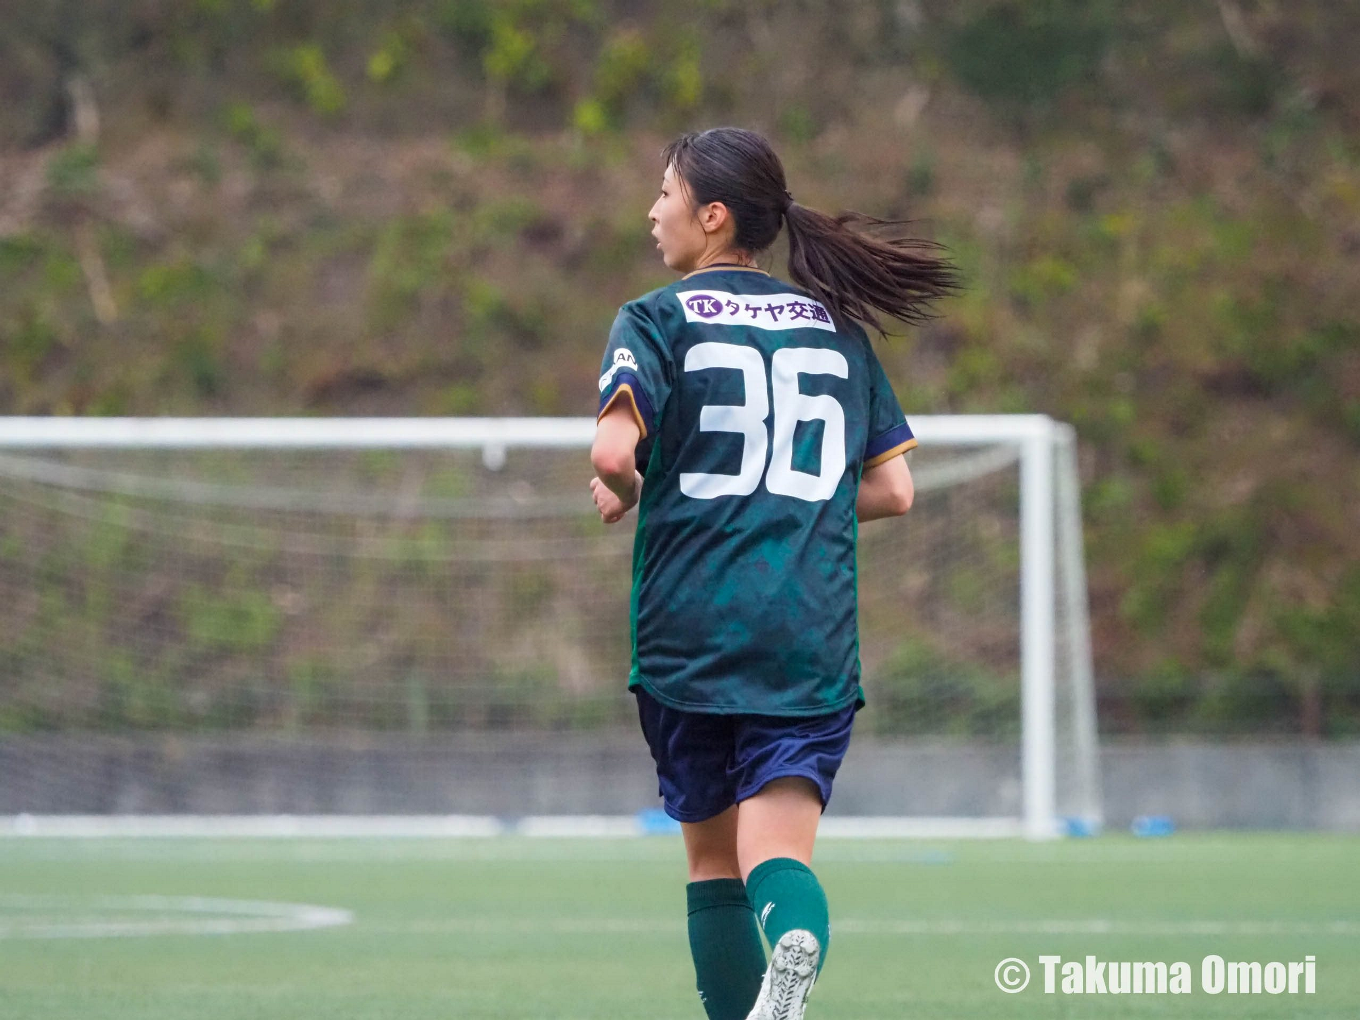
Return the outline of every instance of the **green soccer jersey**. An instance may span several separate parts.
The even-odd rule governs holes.
[[[619,399],[628,401],[642,431],[638,465],[645,475],[634,547],[631,610],[633,653],[629,688],[641,686],[664,705],[693,712],[811,716],[863,704],[858,653],[856,570],[856,500],[861,471],[916,446],[913,435],[862,327],[839,331],[822,303],[757,269],[711,266],[623,306],[611,331],[600,378],[600,415]]]

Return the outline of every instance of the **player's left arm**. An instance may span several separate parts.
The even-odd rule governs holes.
[[[591,451],[591,461],[597,476],[591,481],[592,495],[604,523],[616,523],[639,501],[643,478],[636,469],[635,452],[641,433],[632,405],[623,401],[617,401],[608,407],[599,420]]]
[[[914,485],[905,455],[899,455],[864,470],[857,495],[856,516],[860,523],[888,517],[900,516],[910,511],[914,498]]]
[[[914,485],[905,455],[918,444],[883,368],[862,329],[860,335],[869,371],[869,436],[863,452],[863,465],[856,505],[857,520],[863,522],[905,514],[911,507],[914,497]]]

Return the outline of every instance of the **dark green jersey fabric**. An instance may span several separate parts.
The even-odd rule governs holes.
[[[865,333],[857,324],[841,333],[824,307],[798,289],[755,269],[707,268],[623,306],[614,324],[602,364],[600,415],[618,400],[628,401],[643,431],[639,460],[644,480],[634,547],[632,605],[633,659],[629,687],[641,686],[664,704],[687,711],[802,716],[822,714],[863,702],[858,654],[855,507],[861,470],[912,448],[916,442]]]

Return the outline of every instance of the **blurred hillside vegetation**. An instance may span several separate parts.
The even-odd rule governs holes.
[[[0,67],[0,414],[587,414],[593,410],[599,353],[618,304],[670,279],[647,237],[662,144],[680,130],[731,122],[763,130],[777,143],[797,199],[815,207],[908,218],[953,250],[969,285],[935,323],[878,344],[907,413],[1042,411],[1079,430],[1102,721],[1111,730],[1360,734],[1360,63],[1360,5],[1339,2],[1082,0],[791,0],[129,0],[8,3]]]

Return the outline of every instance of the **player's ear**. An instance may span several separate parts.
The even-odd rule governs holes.
[[[699,221],[705,233],[709,234],[718,233],[730,219],[731,214],[726,205],[720,202],[712,202],[703,206],[699,211]]]

